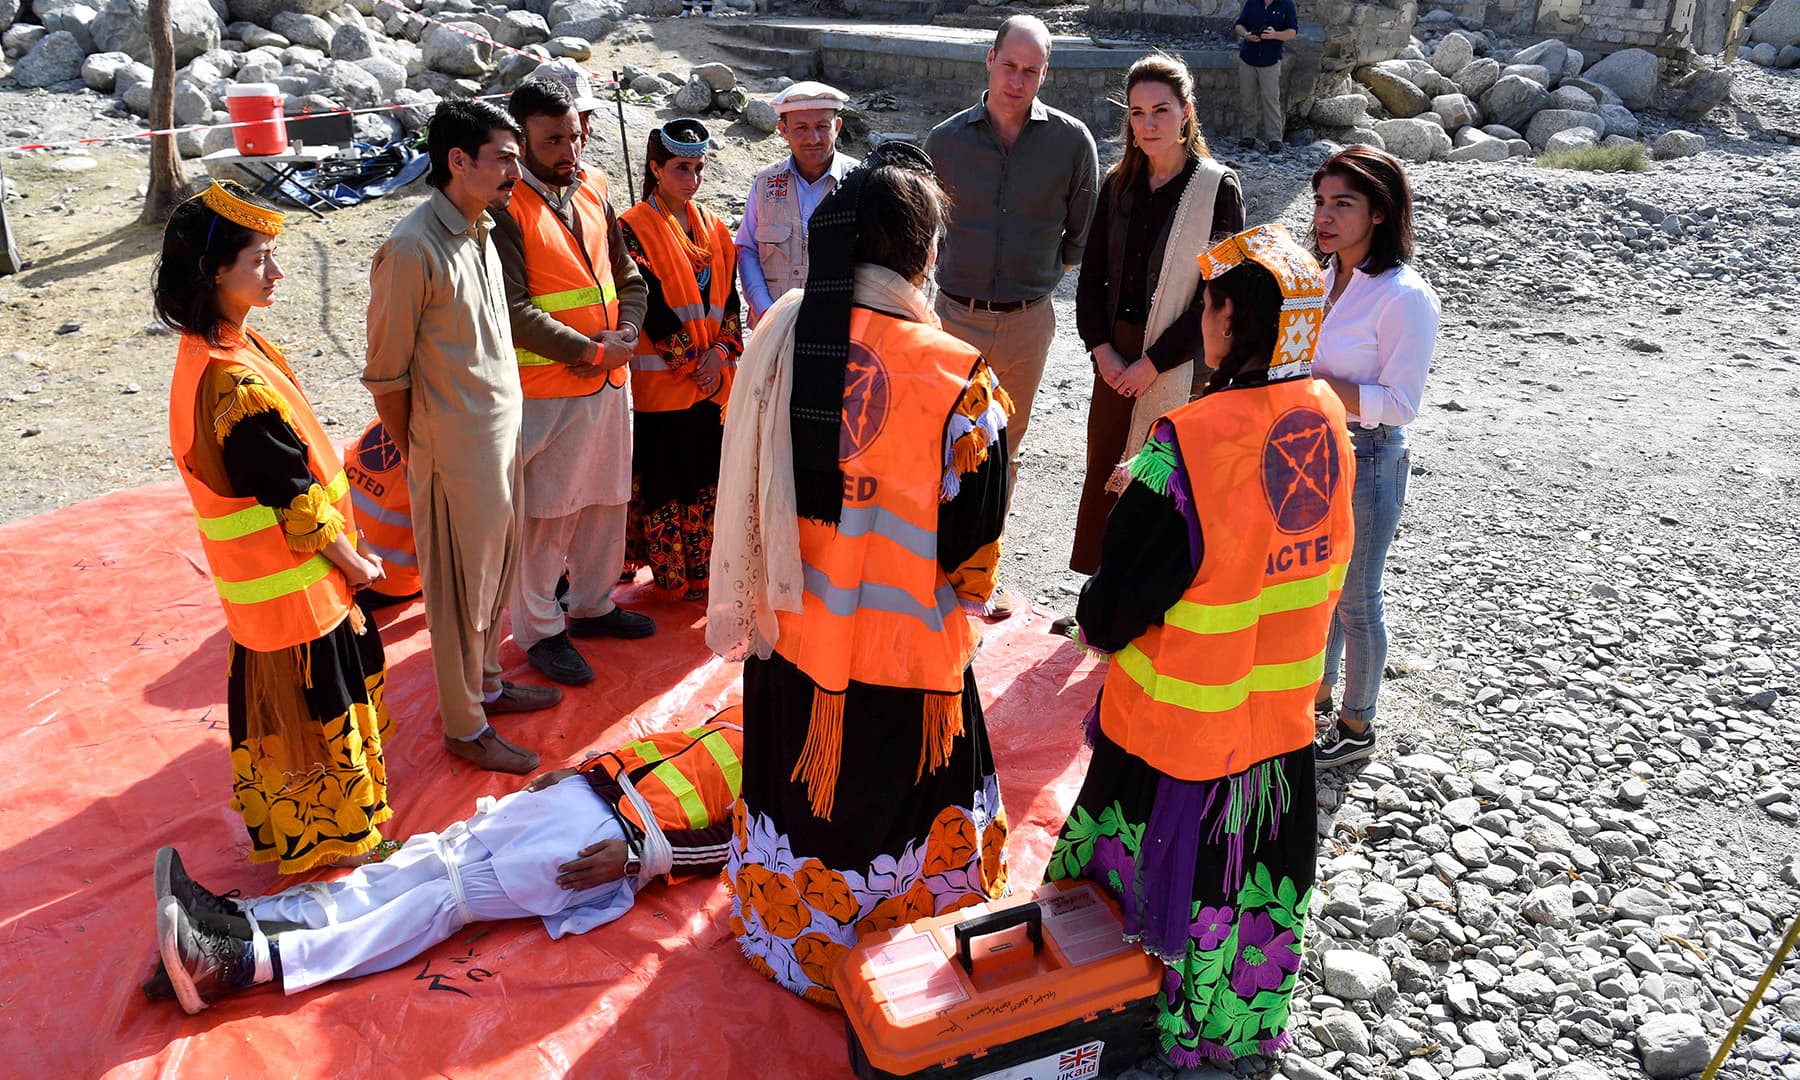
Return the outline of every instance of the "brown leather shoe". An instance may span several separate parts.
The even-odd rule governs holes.
[[[484,704],[484,711],[490,717],[503,714],[537,711],[554,707],[561,702],[563,696],[560,688],[503,682],[502,694],[493,701]]]
[[[481,737],[472,741],[463,741],[444,736],[445,748],[452,754],[469,761],[481,769],[516,774],[527,774],[537,769],[540,760],[537,754],[508,742],[490,727]]]

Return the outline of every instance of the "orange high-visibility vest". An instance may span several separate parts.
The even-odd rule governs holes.
[[[688,337],[687,354],[691,364],[719,338],[736,268],[736,249],[731,234],[721,219],[694,201],[688,206],[696,237],[710,243],[712,272],[706,297],[701,296],[691,262],[670,231],[671,227],[658,208],[643,200],[622,213],[621,220],[631,227],[660,283],[665,303],[674,311]],[[688,366],[673,371],[648,338],[641,334],[631,365],[633,408],[641,413],[682,411],[707,398],[690,376]],[[735,356],[723,366],[720,388],[710,397],[723,406],[728,400],[737,365]]]
[[[572,211],[581,228],[579,240],[539,192],[525,181],[517,184],[506,211],[521,228],[526,276],[532,304],[562,323],[587,336],[618,327],[618,295],[610,263],[605,178],[587,172],[571,200]],[[611,370],[603,377],[579,377],[566,365],[520,347],[516,351],[523,394],[529,398],[580,397],[608,388],[623,389],[629,376],[624,368]]]
[[[743,743],[740,706],[730,706],[707,723],[679,731],[653,734],[603,754],[582,769],[595,789],[641,835],[653,825],[670,844],[675,873],[723,864],[730,835],[733,807],[741,790]],[[653,820],[647,823],[636,802],[625,794],[627,785],[649,806]]]
[[[1303,377],[1262,387],[1219,391],[1168,414],[1205,548],[1194,581],[1162,620],[1113,656],[1101,696],[1100,723],[1108,737],[1158,770],[1183,780],[1208,780],[1237,773],[1257,763],[1308,745],[1314,737],[1313,697],[1323,673],[1326,639],[1355,539],[1351,503],[1355,463],[1341,402],[1321,381]]]
[[[349,448],[344,470],[350,482],[350,494],[365,545],[383,561],[384,578],[368,587],[387,596],[409,596],[422,590],[410,513],[410,500],[404,462],[381,421],[377,418]]]
[[[253,498],[230,496],[214,491],[196,474],[189,460],[196,435],[194,428],[196,397],[207,370],[215,364],[240,366],[260,378],[286,401],[293,428],[306,445],[309,471],[345,520],[345,529],[354,535],[355,519],[346,475],[332,445],[279,350],[250,330],[249,340],[216,348],[197,335],[183,334],[171,387],[169,422],[172,454],[192,500],[204,551],[233,641],[246,648],[268,653],[310,642],[338,626],[352,606],[348,581],[322,553],[297,551],[289,546],[276,511]]]
[[[855,307],[852,314],[840,449],[844,486],[841,521],[835,526],[802,519],[799,526],[804,588],[801,614],[779,611],[776,650],[827,692],[842,693],[849,682],[959,694],[978,639],[938,561],[937,526],[945,467],[945,426],[979,366],[979,351],[936,328]]]

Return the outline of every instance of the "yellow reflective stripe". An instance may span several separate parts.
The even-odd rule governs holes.
[[[219,594],[226,602],[242,605],[264,602],[302,591],[328,576],[333,571],[333,564],[322,555],[314,555],[299,565],[257,578],[234,582],[229,582],[215,576],[213,581]]]
[[[635,741],[621,748],[621,753],[628,752],[637,754],[643,763],[648,764],[657,762],[662,760],[663,755],[656,745],[648,741]]]
[[[207,539],[221,542],[239,539],[260,530],[277,526],[279,522],[276,512],[273,508],[257,505],[229,514],[211,518],[195,515],[200,532]],[[341,468],[336,475],[325,487],[326,498],[334,504],[348,493],[348,478]]]
[[[1113,666],[1138,685],[1151,700],[1200,712],[1225,712],[1242,705],[1251,694],[1290,691],[1316,685],[1323,676],[1325,654],[1323,650],[1313,657],[1288,663],[1257,665],[1243,678],[1224,684],[1203,684],[1175,678],[1156,671],[1149,657],[1134,645],[1128,645],[1113,657]]]
[[[592,286],[533,296],[529,299],[533,305],[546,312],[552,313],[609,302],[617,298],[616,285],[610,282],[602,286]]]
[[[650,775],[662,781],[683,809],[688,819],[690,828],[698,829],[707,827],[711,822],[703,801],[693,785],[672,762],[664,761],[653,769]]]
[[[1235,632],[1254,626],[1262,616],[1301,610],[1324,604],[1332,590],[1341,588],[1347,575],[1347,563],[1331,567],[1327,573],[1266,587],[1258,597],[1232,604],[1209,605],[1183,600],[1171,607],[1165,615],[1165,625],[1196,634],[1222,634]]]
[[[548,366],[556,363],[556,361],[522,348],[515,349],[518,365],[522,367]]]
[[[742,767],[740,761],[722,732],[715,731],[701,739],[701,745],[709,752],[724,775],[730,791],[737,794],[741,789],[741,775]]]

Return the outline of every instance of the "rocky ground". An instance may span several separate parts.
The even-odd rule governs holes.
[[[1322,781],[1320,877],[1294,1025],[1299,1045],[1280,1062],[1246,1061],[1236,1075],[1444,1080],[1566,1080],[1685,1075],[1699,1068],[1748,994],[1800,903],[1800,571],[1789,554],[1800,542],[1800,446],[1791,419],[1800,405],[1799,149],[1776,139],[1800,127],[1800,75],[1739,63],[1734,101],[1696,126],[1708,151],[1634,175],[1541,170],[1524,160],[1416,165],[1420,264],[1444,297],[1444,330],[1423,413],[1411,429],[1414,470],[1389,580],[1394,645],[1375,762]],[[163,422],[174,341],[150,332],[146,290],[156,232],[134,226],[142,153],[105,148],[88,155],[0,155],[18,195],[6,208],[30,267],[0,285],[0,521],[72,503],[114,488],[170,478]],[[382,234],[419,196],[411,192],[314,222],[300,217],[282,243],[289,276],[282,299],[258,324],[288,348],[331,429],[350,437],[371,414],[357,381],[368,261]],[[1040,616],[1071,609],[1080,580],[1064,568],[1081,474],[1089,368],[1073,332],[1073,278],[1059,292],[1062,325],[1024,455],[1005,574]],[[1800,965],[1789,963],[1722,1075],[1800,1077]],[[1220,152],[1240,170],[1253,221],[1278,219],[1303,229],[1322,146],[1292,146],[1280,157]],[[595,51],[598,70],[625,63],[684,76],[689,60],[711,59],[704,26],[632,21]],[[0,133],[86,131],[111,107],[101,95],[0,90]],[[716,205],[737,210],[750,172],[777,153],[758,131],[733,124],[707,174]],[[878,130],[921,130],[957,103],[910,101],[880,119]],[[658,113],[634,105],[628,113],[637,141]],[[1650,108],[1641,117],[1650,136],[1673,123]],[[600,158],[620,173],[612,139]]]

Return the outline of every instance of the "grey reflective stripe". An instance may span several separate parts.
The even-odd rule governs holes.
[[[368,541],[365,536],[362,542],[363,546],[378,555],[384,562],[402,566],[417,567],[417,560],[416,555],[402,552],[386,548]]]
[[[840,617],[851,617],[860,609],[879,611],[910,617],[921,622],[932,632],[943,631],[945,618],[957,610],[958,602],[954,592],[946,582],[934,594],[935,608],[920,604],[911,594],[897,587],[866,582],[855,588],[844,588],[833,585],[823,570],[803,563],[804,590],[818,598],[830,614]]]
[[[369,495],[357,488],[352,488],[350,494],[354,508],[359,515],[368,517],[398,528],[411,529],[412,525],[410,517],[388,509],[375,502]]]
[[[934,531],[917,526],[878,506],[845,507],[842,511],[837,533],[844,538],[856,538],[873,533],[896,543],[918,558],[935,561],[937,557],[937,538]]]
[[[684,322],[694,322],[709,321],[717,323],[722,323],[724,312],[721,306],[707,306],[703,304],[692,305],[672,305],[671,309],[678,319]]]

